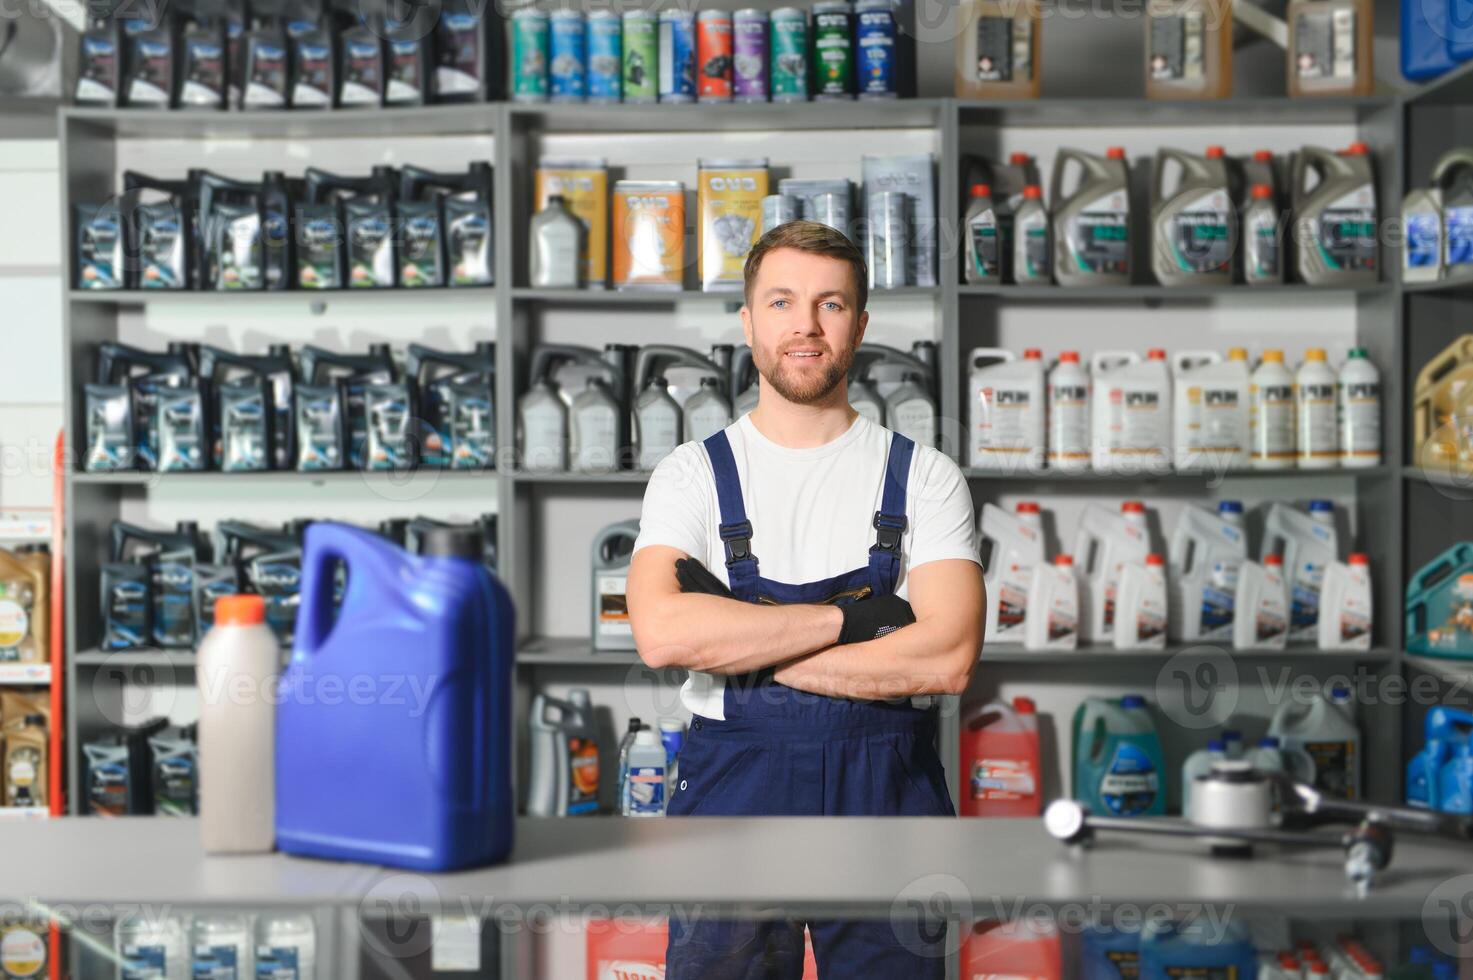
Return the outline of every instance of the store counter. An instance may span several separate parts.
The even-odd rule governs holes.
[[[1212,858],[1191,841],[1103,835],[1090,850],[1069,849],[1048,836],[1039,821],[851,818],[523,819],[518,822],[516,855],[510,864],[451,874],[427,874],[274,855],[206,857],[191,820],[156,818],[74,818],[18,822],[5,827],[0,852],[0,901],[124,904],[357,906],[366,912],[412,908],[421,913],[525,914],[528,909],[622,914],[698,907],[704,913],[882,916],[917,906],[963,920],[1095,904],[1222,906],[1273,911],[1295,918],[1403,919],[1420,917],[1443,897],[1473,893],[1473,848],[1400,836],[1392,865],[1364,898],[1346,881],[1340,850],[1261,849],[1256,859]]]

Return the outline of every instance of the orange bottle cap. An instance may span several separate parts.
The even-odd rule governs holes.
[[[216,600],[214,608],[214,617],[216,625],[246,626],[260,624],[265,621],[265,606],[262,596],[251,594],[221,596]]]

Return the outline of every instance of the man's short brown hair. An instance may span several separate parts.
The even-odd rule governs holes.
[[[749,306],[760,266],[765,256],[775,249],[788,248],[845,261],[850,264],[857,290],[857,313],[866,310],[868,291],[868,273],[862,252],[847,235],[829,226],[815,221],[797,220],[782,224],[768,231],[751,247],[744,264],[744,300]]]

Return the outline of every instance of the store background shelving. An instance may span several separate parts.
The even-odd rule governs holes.
[[[1138,91],[1138,65],[1110,62],[1096,79],[1069,72],[1034,103],[923,98],[884,104],[701,107],[471,105],[313,114],[192,114],[62,108],[63,228],[71,228],[70,202],[108,197],[126,167],[167,176],[196,165],[249,177],[270,166],[296,173],[309,164],[355,174],[372,162],[419,162],[450,170],[473,158],[495,165],[496,286],[487,289],[227,295],[65,292],[66,419],[72,446],[80,444],[79,386],[92,377],[95,342],[113,338],[155,347],[172,338],[202,339],[243,350],[277,340],[358,349],[375,340],[460,347],[490,337],[497,343],[497,445],[513,446],[515,409],[535,342],[669,342],[697,348],[741,339],[733,311],[740,297],[688,288],[669,294],[544,290],[528,286],[525,245],[535,161],[543,154],[605,157],[615,177],[674,177],[693,189],[697,156],[767,155],[777,175],[857,177],[860,154],[922,149],[936,154],[938,213],[954,237],[961,213],[961,151],[999,157],[1016,148],[1049,158],[1059,145],[1127,145],[1133,164],[1158,147],[1226,143],[1232,153],[1366,139],[1375,151],[1383,219],[1393,215],[1407,185],[1473,118],[1473,75],[1465,68],[1411,95],[1297,100],[1252,94],[1204,104],[1089,95]],[[1288,344],[1292,360],[1312,338],[1342,348],[1356,342],[1370,347],[1383,379],[1385,462],[1359,471],[1121,476],[966,472],[976,504],[1042,494],[1067,501],[1058,523],[1081,504],[1141,495],[1176,506],[1238,495],[1258,501],[1333,496],[1360,546],[1373,554],[1378,614],[1372,651],[1328,654],[1305,649],[1203,653],[1180,643],[1158,652],[984,650],[974,689],[943,706],[942,756],[956,794],[960,708],[996,694],[1042,693],[1052,794],[1066,788],[1068,712],[1084,693],[1160,692],[1163,666],[1227,660],[1246,682],[1239,707],[1266,718],[1263,671],[1285,669],[1325,678],[1359,670],[1376,680],[1430,673],[1450,690],[1473,671],[1458,662],[1406,656],[1399,611],[1406,574],[1434,555],[1447,527],[1473,529],[1467,502],[1412,465],[1406,407],[1417,368],[1468,322],[1470,288],[1399,284],[1395,250],[1385,249],[1381,281],[1357,287],[1162,287],[1143,280],[1119,289],[963,285],[955,246],[942,237],[939,285],[871,293],[872,340],[904,347],[917,338],[938,341],[943,417],[958,420],[965,390],[965,351],[982,343],[1021,347],[1027,334],[1051,356],[1064,347],[1225,347],[1244,331],[1252,348]],[[593,530],[637,513],[648,473],[626,472],[593,475],[530,473],[509,465],[486,473],[437,473],[426,483],[352,474],[84,474],[67,475],[68,589],[66,672],[75,699],[67,721],[71,811],[81,812],[79,745],[108,721],[121,683],[192,682],[193,653],[176,651],[100,652],[96,577],[108,521],[335,516],[358,521],[420,513],[465,517],[496,510],[500,567],[519,604],[517,767],[526,774],[525,719],[533,690],[592,687],[607,751],[630,715],[672,714],[679,671],[651,671],[632,653],[593,652],[588,640],[587,551]],[[1363,714],[1372,797],[1398,799],[1403,758],[1420,740],[1418,712],[1379,702]],[[1046,32],[1045,65],[1064,66],[1087,45],[1114,47],[1127,28],[1107,23],[1087,38]],[[948,55],[921,65],[923,93],[947,90],[951,63]],[[1171,765],[1207,736],[1205,731],[1167,738]],[[954,422],[943,447],[962,457]]]

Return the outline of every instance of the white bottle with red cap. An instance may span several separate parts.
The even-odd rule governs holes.
[[[1062,351],[1058,362],[1047,375],[1047,434],[1048,466],[1054,469],[1077,472],[1087,470],[1091,464],[1090,429],[1090,374],[1080,362],[1078,351]]]
[[[1114,645],[1116,649],[1163,649],[1166,641],[1168,618],[1168,598],[1164,557],[1151,552],[1143,563],[1129,562],[1122,566],[1114,624]]]
[[[969,189],[969,202],[964,221],[965,245],[965,282],[972,284],[1001,284],[1002,272],[1004,242],[997,209],[992,199],[992,189],[989,184],[975,183]]]
[[[1372,597],[1369,559],[1366,554],[1357,552],[1350,555],[1347,563],[1333,562],[1326,567],[1321,591],[1318,625],[1318,646],[1324,650],[1369,650],[1372,631]]]
[[[1011,472],[1037,472],[1043,468],[1046,448],[1046,377],[1041,351],[1035,347],[1025,350],[1021,359],[1004,348],[975,348],[970,351],[967,417],[969,432],[969,465],[975,468]]]
[[[270,852],[274,846],[274,767],[276,686],[280,673],[280,648],[274,632],[266,625],[264,601],[258,595],[234,595],[217,598],[214,609],[214,627],[207,633],[198,650],[196,672],[199,699],[198,750],[199,821],[204,850],[208,853]]]
[[[1174,392],[1173,421],[1174,466],[1179,471],[1201,470],[1215,473],[1247,467],[1249,459],[1249,373],[1246,348],[1236,347],[1229,350],[1227,358],[1215,351],[1177,351],[1171,357]]]
[[[1234,649],[1284,649],[1287,640],[1289,623],[1289,600],[1281,556],[1272,554],[1265,557],[1262,563],[1245,561],[1239,565],[1232,637]]]
[[[984,503],[979,525],[979,536],[984,548],[984,576],[987,600],[985,643],[990,644],[1022,644],[1025,639],[1028,604],[1034,568],[1046,561],[1045,542],[1039,505],[1031,500],[1017,503],[1013,514],[991,503]]]
[[[1049,216],[1042,199],[1042,188],[1036,184],[1027,184],[1023,189],[1021,202],[1016,207],[1013,220],[1012,249],[1010,273],[1012,282],[1019,285],[1049,285],[1052,281],[1052,248]]]
[[[1152,348],[1143,361],[1134,351],[1098,351],[1091,357],[1093,448],[1094,469],[1105,472],[1128,473],[1165,473],[1171,470],[1172,404],[1172,383],[1165,350]]]
[[[1061,554],[1050,564],[1039,564],[1034,569],[1029,598],[1029,607],[1032,612],[1027,621],[1025,647],[1030,650],[1071,650],[1077,648],[1079,636],[1079,587],[1071,555]]]
[[[1131,562],[1143,563],[1152,550],[1145,506],[1142,501],[1124,501],[1116,514],[1097,504],[1089,504],[1081,514],[1073,551],[1079,562],[1078,571],[1083,583],[1081,591],[1081,632],[1085,641],[1102,644],[1113,642],[1116,607],[1122,567]]]

